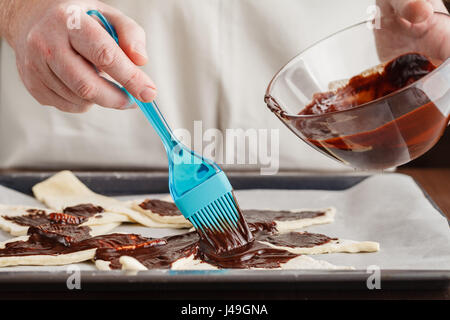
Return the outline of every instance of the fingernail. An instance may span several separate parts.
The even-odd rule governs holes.
[[[148,87],[140,93],[140,97],[141,101],[148,102],[152,101],[155,97],[156,95],[156,91],[154,88]]]
[[[145,58],[149,58],[148,57],[145,46],[141,43],[137,43],[133,46],[133,50],[140,55]]]

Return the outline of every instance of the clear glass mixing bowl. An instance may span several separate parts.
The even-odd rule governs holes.
[[[382,18],[377,21],[363,22],[340,31],[318,42],[301,53],[285,65],[272,79],[266,91],[265,102],[271,111],[300,138],[314,148],[338,161],[359,169],[384,169],[400,165],[418,157],[433,147],[442,135],[449,122],[450,104],[450,57],[429,45],[427,37],[427,30],[413,35],[403,30],[393,18]],[[412,52],[426,55],[438,68],[417,81],[393,93],[350,109],[315,115],[299,115],[298,113],[310,103],[315,93],[331,91],[346,84],[349,79],[368,70],[372,70],[403,54]],[[443,32],[450,32],[450,15],[434,12],[433,21],[448,24],[449,28],[444,28]]]

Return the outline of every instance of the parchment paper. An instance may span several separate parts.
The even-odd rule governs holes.
[[[301,230],[321,233],[343,239],[376,241],[380,243],[380,253],[337,254],[314,255],[313,258],[325,260],[337,265],[346,265],[364,269],[370,265],[376,265],[383,269],[450,270],[450,231],[447,219],[438,212],[425,197],[423,192],[409,176],[388,173],[390,174],[372,176],[352,188],[342,191],[292,190],[237,190],[236,195],[242,209],[281,209],[318,208],[334,206],[338,209],[334,223],[309,227]],[[130,225],[122,225],[113,231],[139,233],[147,236],[158,237],[184,232],[179,230],[161,229],[153,229]],[[0,203],[33,205],[37,202],[32,198],[0,186]],[[0,271],[23,270],[67,270],[63,267],[22,267],[0,268]],[[94,270],[93,265],[88,263],[79,264],[82,270]],[[0,242],[11,237],[7,233],[0,231]],[[135,196],[117,197],[122,201],[146,196]]]

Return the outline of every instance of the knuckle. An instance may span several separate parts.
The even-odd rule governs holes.
[[[38,48],[41,45],[42,41],[40,33],[38,32],[34,29],[32,29],[28,34],[26,38],[26,44],[30,47],[34,48]]]
[[[107,68],[114,64],[117,58],[115,52],[115,48],[108,45],[103,44],[94,52],[93,57],[94,62],[98,67],[103,68]]]
[[[47,55],[48,47],[47,49],[48,42],[45,35],[40,31],[36,29],[32,29],[28,34],[25,41],[26,41],[26,47],[27,45],[26,51],[27,53],[32,55],[41,54]]]
[[[68,6],[64,4],[60,4],[60,5],[55,6],[53,11],[52,14],[52,18],[62,22],[65,22],[70,12]]]
[[[92,100],[96,97],[97,93],[97,88],[94,86],[84,81],[80,81],[80,82],[77,86],[75,91],[78,96],[85,100],[91,101]]]

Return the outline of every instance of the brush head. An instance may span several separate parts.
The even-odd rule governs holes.
[[[225,174],[221,171],[216,174],[201,184],[191,190],[178,199],[174,199],[176,204],[182,213],[193,225],[199,234],[204,243],[210,246],[218,254],[240,248],[253,241],[253,236],[242,214],[234,196],[232,188]]]
[[[200,236],[203,244],[208,247],[209,251],[213,251],[218,255],[235,250],[245,246],[254,240],[253,236],[237,204],[233,194],[230,192],[217,199],[210,204],[193,215],[189,219],[196,229]]]

